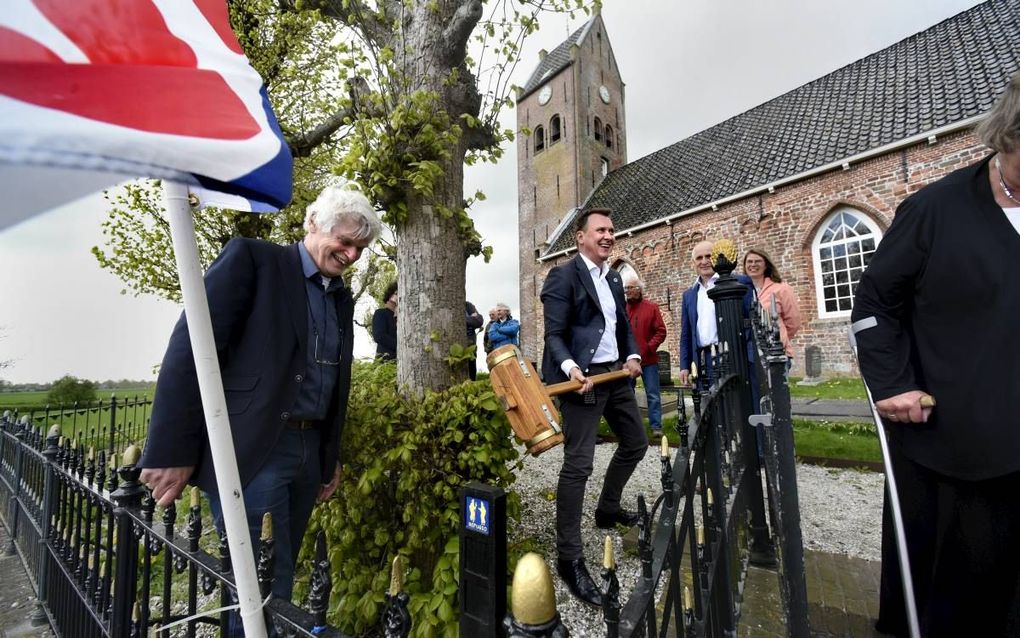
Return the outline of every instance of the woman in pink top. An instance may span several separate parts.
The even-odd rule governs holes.
[[[798,297],[792,288],[781,280],[781,276],[766,252],[757,248],[752,248],[745,255],[743,262],[744,271],[752,280],[758,301],[763,307],[770,310],[773,296],[775,296],[779,316],[780,336],[786,353],[792,362],[793,352],[790,342],[801,326],[801,318]]]

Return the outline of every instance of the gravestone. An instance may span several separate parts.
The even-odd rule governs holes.
[[[822,355],[821,348],[816,345],[811,345],[806,347],[805,366],[805,376],[808,378],[819,378],[822,373]]]
[[[655,354],[658,358],[658,367],[660,386],[663,387],[668,387],[673,385],[671,374],[671,366],[670,353],[667,351],[659,351]]]

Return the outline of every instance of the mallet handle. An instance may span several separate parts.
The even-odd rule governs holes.
[[[546,386],[546,389],[550,397],[578,390],[582,387],[582,383],[575,380],[571,380]],[[629,371],[620,369],[622,370],[613,371],[599,374],[587,377],[595,385],[606,382],[630,377]]]

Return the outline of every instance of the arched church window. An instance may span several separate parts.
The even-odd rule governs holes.
[[[557,114],[552,116],[550,123],[550,146],[560,140],[561,136],[561,121],[560,116]]]
[[[544,127],[540,125],[541,126],[537,126],[534,132],[535,144],[535,153],[541,152],[545,147],[545,131]]]
[[[608,124],[606,124],[604,134],[606,148],[613,148],[613,131],[612,127]]]
[[[609,160],[604,157],[600,157],[600,168],[601,176],[604,177],[608,174],[609,170]]]
[[[596,141],[601,141],[602,137],[603,129],[601,120],[596,116],[593,123],[594,137]]]
[[[812,245],[816,289],[819,317],[846,317],[852,310],[854,295],[859,281],[881,239],[881,230],[875,222],[859,210],[848,206],[841,206],[834,211],[819,228]]]

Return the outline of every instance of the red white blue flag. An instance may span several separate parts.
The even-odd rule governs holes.
[[[0,228],[23,217],[134,177],[152,177],[182,182],[200,193],[201,202],[239,210],[268,211],[284,207],[291,199],[292,159],[270,106],[262,80],[247,61],[230,27],[224,0],[5,0],[0,16],[0,190],[8,200],[0,214]]]

